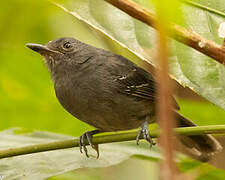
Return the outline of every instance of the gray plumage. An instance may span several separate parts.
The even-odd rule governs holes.
[[[45,45],[28,44],[28,47],[38,52],[45,57],[45,61],[51,73],[54,82],[56,95],[62,106],[71,114],[81,120],[97,128],[100,132],[125,130],[137,128],[142,126],[141,132],[145,139],[152,143],[148,133],[145,134],[147,128],[146,123],[154,123],[155,110],[156,84],[153,76],[127,59],[111,52],[88,45],[72,38],[62,38],[50,42]],[[210,135],[202,135],[200,136],[186,136],[181,139],[186,141],[182,143],[198,151],[198,157],[202,160],[208,160],[213,153],[221,148],[220,144]],[[179,126],[195,126],[195,124],[175,112]],[[87,136],[80,138],[88,138],[88,133]],[[176,109],[179,109],[177,104]],[[189,143],[184,143],[189,140]]]

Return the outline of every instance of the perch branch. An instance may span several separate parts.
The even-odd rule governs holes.
[[[225,48],[221,45],[220,45],[201,36],[195,32],[190,30],[188,30],[183,27],[173,23],[170,23],[169,28],[169,35],[176,40],[191,47],[204,54],[214,59],[218,62],[222,64],[225,64]],[[155,15],[131,0],[104,0],[116,7],[125,12],[131,16],[154,28],[156,28],[156,19]]]
[[[70,140],[66,140],[51,142],[48,143],[31,145],[23,147],[4,149],[6,150],[0,150],[0,159],[10,157],[35,153],[48,151],[62,149],[70,148],[79,146],[78,139],[72,139]],[[181,135],[190,135],[211,134],[224,134],[225,132],[225,125],[214,125],[210,126],[202,126],[194,127],[176,128],[175,131],[176,132]],[[135,140],[138,131],[134,131],[130,132],[125,132],[115,133],[108,135],[93,136],[93,143],[96,144],[100,144],[116,142],[128,141]],[[158,136],[159,132],[153,129],[150,133],[152,138],[156,138]]]

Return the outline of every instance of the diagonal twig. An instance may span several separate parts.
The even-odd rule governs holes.
[[[218,62],[222,64],[225,64],[225,49],[222,45],[218,45],[218,44],[205,38],[194,32],[190,30],[188,30],[183,27],[173,23],[170,23],[169,28],[169,35],[176,40],[191,47],[204,54],[214,59]],[[150,12],[146,9],[131,0],[104,0],[116,7],[133,17],[154,28],[156,28],[156,18],[154,14]]]

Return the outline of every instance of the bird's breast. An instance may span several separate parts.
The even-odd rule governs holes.
[[[88,100],[86,96],[85,98],[85,91],[81,83],[71,82],[72,81],[63,80],[65,81],[57,82],[56,80],[55,85],[55,90],[56,96],[62,106],[70,113],[77,118],[81,120],[85,118],[83,117],[85,113],[88,108]]]

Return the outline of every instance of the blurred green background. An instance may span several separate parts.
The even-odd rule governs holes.
[[[74,22],[70,16],[49,2],[44,0],[38,1],[29,1],[24,0],[20,1],[14,0],[10,0],[1,3],[0,10],[0,33],[1,35],[0,48],[0,113],[1,121],[0,128],[3,129],[14,126],[22,127],[28,130],[33,129],[47,130],[52,131],[76,135],[77,136],[86,130],[91,128],[86,125],[73,117],[62,108],[57,101],[54,94],[53,84],[51,81],[49,73],[41,56],[33,52],[26,48],[25,44],[29,42],[40,43],[46,43],[51,40],[59,37],[68,36],[72,36],[90,43],[96,44],[100,47],[102,47],[101,43],[97,42],[95,36],[91,36],[89,30],[87,29],[78,22]]]
[[[60,37],[71,36],[95,46],[108,49],[108,45],[97,36],[96,33],[89,29],[83,24],[72,17],[48,1],[44,0],[35,1],[23,0],[9,0],[1,2],[0,11],[0,102],[0,129],[5,129],[11,127],[22,127],[25,131],[36,130],[43,130],[79,136],[84,132],[93,128],[74,118],[61,107],[55,96],[52,82],[48,71],[41,56],[25,47],[25,43],[46,43],[51,40]],[[182,93],[183,89],[181,89],[179,94],[182,96],[178,100],[181,107],[181,112],[186,116],[195,121],[198,125],[220,124],[224,124],[225,120],[225,112],[219,108],[199,98],[194,101],[189,98],[193,94],[187,95],[184,99]],[[82,174],[78,179],[87,179],[86,175]],[[70,175],[66,175],[65,179],[71,179]],[[88,171],[90,175],[93,172]],[[77,173],[83,174],[82,171]],[[124,163],[121,167],[125,167]],[[110,171],[117,168],[112,168]],[[99,179],[97,175],[96,179]]]

